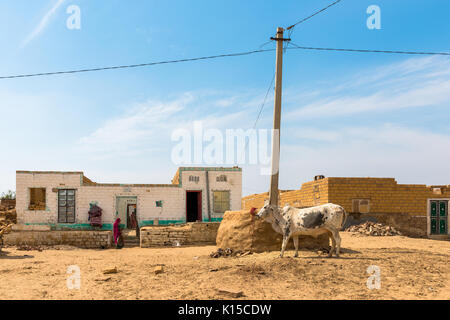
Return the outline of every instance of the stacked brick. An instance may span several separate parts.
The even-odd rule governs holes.
[[[191,229],[186,226],[155,227],[154,227],[146,227],[141,229],[140,236],[140,244],[141,248],[157,247],[172,246],[179,246],[187,243]]]
[[[328,203],[328,190],[327,179],[315,181],[303,183],[300,190],[286,191],[280,191],[279,196],[279,200],[280,206],[290,205],[299,208],[309,207]],[[260,208],[264,206],[264,202],[269,199],[268,193],[264,193],[260,194],[252,195],[242,198],[242,210],[249,210],[252,208]]]
[[[91,249],[108,248],[111,244],[112,235],[110,231],[15,231],[4,236],[4,244],[9,245],[24,246],[22,245],[35,246],[42,246],[67,245],[80,248]]]
[[[220,223],[190,223],[185,225],[169,226],[151,226],[142,228],[140,234],[140,245],[142,248],[187,245],[210,244],[215,244],[216,238]]]

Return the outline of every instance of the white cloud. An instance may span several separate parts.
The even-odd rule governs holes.
[[[321,98],[311,101],[302,107],[296,104],[296,100],[291,98],[288,103],[296,107],[287,113],[286,119],[333,117],[368,112],[384,112],[389,110],[446,105],[450,103],[450,60],[433,57],[410,59],[400,63],[394,64],[359,74],[339,86],[331,87],[321,92]]]
[[[62,5],[65,0],[57,0],[57,1],[53,7],[46,13],[39,23],[31,33],[26,37],[21,46],[24,47],[35,38],[41,34],[44,29],[45,29],[49,22],[52,17],[57,12],[58,8]]]
[[[310,181],[317,174],[336,177],[387,177],[396,178],[399,183],[428,184],[450,184],[450,173],[447,163],[442,160],[450,158],[450,135],[415,129],[392,124],[384,124],[372,127],[348,127],[330,131],[320,130],[319,136],[314,128],[305,128],[299,136],[303,137],[295,143],[286,144],[282,147],[281,166],[280,174],[281,178],[280,184],[282,188],[298,188],[302,182]],[[316,141],[318,143],[311,146],[304,143],[305,139]],[[294,129],[288,134],[295,134]]]
[[[119,117],[107,120],[104,124],[89,135],[79,139],[78,144],[79,149],[84,152],[96,154],[102,154],[102,157],[112,157],[121,154],[125,151],[127,155],[134,155],[138,154],[142,148],[150,148],[154,147],[156,142],[169,130],[174,123],[171,119],[175,117],[181,111],[191,102],[193,98],[191,94],[187,93],[178,99],[168,102],[149,101],[134,105],[127,111]]]

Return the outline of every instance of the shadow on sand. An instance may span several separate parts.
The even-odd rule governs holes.
[[[10,259],[12,260],[17,259],[15,260],[22,259],[30,259],[35,257],[31,255],[20,255],[22,256],[13,255],[15,256],[9,255],[8,256],[9,252],[5,251],[1,251],[0,254],[0,259]]]

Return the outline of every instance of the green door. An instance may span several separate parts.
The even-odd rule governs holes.
[[[444,235],[448,234],[447,233],[448,206],[448,202],[446,201],[441,201],[439,204],[439,234]]]
[[[448,219],[448,201],[431,201],[430,205],[430,209],[431,235],[446,235],[448,231],[448,227],[447,223]]]

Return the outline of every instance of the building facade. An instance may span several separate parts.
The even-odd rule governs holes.
[[[242,194],[242,169],[237,167],[229,168],[179,168],[171,184],[108,184],[96,183],[84,176],[83,172],[60,172],[16,171],[16,206],[18,225],[41,225],[50,226],[52,230],[93,230],[88,212],[95,204],[102,209],[102,230],[111,230],[114,222],[117,218],[121,218],[121,227],[126,229],[132,227],[132,214],[134,213],[139,226],[177,224],[200,221],[205,222],[212,222],[221,221],[224,212],[228,210],[240,210]]]
[[[427,236],[433,238],[450,238],[449,226],[450,222],[449,214],[450,192],[450,186],[431,186],[411,184],[406,185],[397,183],[394,178],[342,178],[317,176],[314,181],[303,183],[300,190],[280,191],[280,206],[289,205],[300,208],[314,206],[329,203],[333,203],[343,206],[350,215],[349,223],[356,223],[367,220],[380,222],[392,225],[407,235],[416,236]],[[242,200],[243,209],[259,208],[264,205],[264,201],[268,199],[268,193],[246,196]]]

